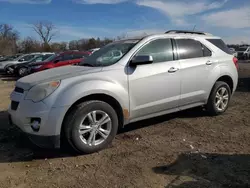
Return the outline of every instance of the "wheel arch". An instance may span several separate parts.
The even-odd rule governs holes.
[[[228,84],[230,88],[231,92],[232,93],[233,93],[234,83],[233,84],[233,79],[228,75],[224,75],[220,77],[215,81],[217,82],[218,81],[222,81]]]
[[[122,127],[124,124],[124,112],[121,105],[120,104],[115,98],[107,94],[99,93],[97,94],[91,94],[83,97],[74,102],[69,108],[65,114],[62,122],[61,131],[61,136],[63,136],[64,124],[65,120],[68,115],[73,109],[75,106],[81,103],[92,100],[99,100],[107,103],[116,111],[118,118],[119,123],[119,127]]]

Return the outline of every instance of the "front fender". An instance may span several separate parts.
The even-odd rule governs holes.
[[[110,96],[117,100],[123,109],[129,109],[129,100],[128,93],[125,88],[121,85],[115,82],[98,80],[93,80],[91,81],[86,81],[78,83],[74,85],[69,85],[62,90],[60,92],[57,97],[53,106],[54,107],[58,107],[67,106],[69,107],[77,101],[82,98],[93,94],[105,94]]]

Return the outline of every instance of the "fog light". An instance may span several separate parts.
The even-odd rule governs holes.
[[[40,122],[41,122],[40,118],[32,118],[31,121],[31,127],[33,131],[38,132],[40,129]]]

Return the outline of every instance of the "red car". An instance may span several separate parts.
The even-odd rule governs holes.
[[[56,54],[50,57],[43,62],[39,62],[33,63],[30,65],[30,72],[37,72],[42,71],[48,69],[54,68],[62,66],[72,65],[80,63],[83,59],[89,56],[90,54],[89,52],[71,51],[69,52],[64,52]]]

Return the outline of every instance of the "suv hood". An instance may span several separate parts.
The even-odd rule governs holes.
[[[25,89],[23,90],[28,90],[32,87],[38,84],[55,80],[62,80],[70,77],[74,77],[83,74],[87,74],[95,72],[98,72],[102,70],[102,67],[95,67],[77,66],[65,66],[63,67],[55,68],[47,70],[32,74],[28,76],[24,77],[20,79],[16,82],[16,86]]]

